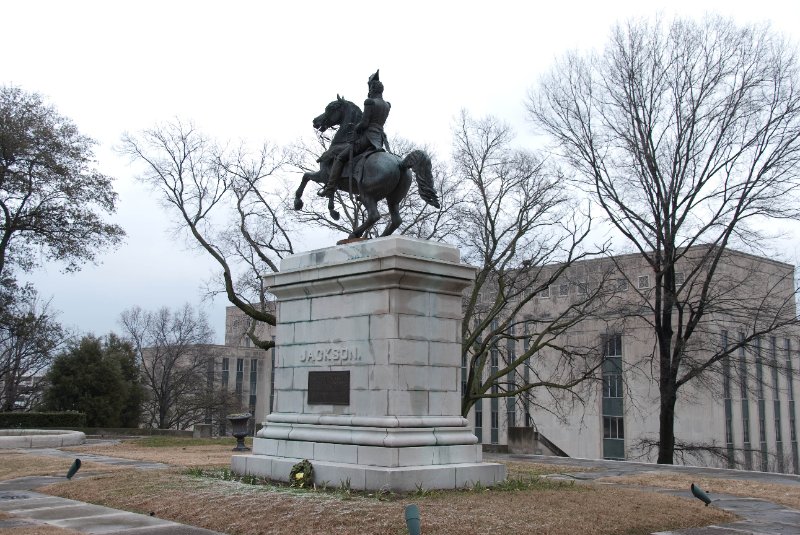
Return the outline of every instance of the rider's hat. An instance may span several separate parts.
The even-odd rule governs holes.
[[[369,77],[368,82],[370,84],[375,81],[380,81],[379,78],[379,68],[376,72]]]

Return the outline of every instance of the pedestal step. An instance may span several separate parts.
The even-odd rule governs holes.
[[[307,459],[313,462],[319,461],[391,468],[411,466],[423,466],[441,464],[480,463],[482,459],[482,447],[478,444],[446,445],[434,445],[411,447],[388,447],[382,446],[346,444],[275,439],[263,439],[255,438],[253,445],[253,455]]]
[[[325,461],[311,461],[314,468],[314,483],[318,486],[338,487],[343,486],[357,490],[378,490],[385,489],[397,492],[404,492],[422,489],[454,489],[468,487],[478,484],[489,486],[505,480],[506,472],[504,465],[493,463],[459,463],[417,466],[387,467]],[[284,482],[288,481],[292,466],[303,459],[299,458],[263,455],[235,455],[232,459],[231,469],[236,473],[254,475]]]

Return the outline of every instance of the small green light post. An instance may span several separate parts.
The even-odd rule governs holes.
[[[690,488],[693,495],[697,498],[704,502],[706,507],[711,503],[711,500],[707,493],[703,491],[700,487],[692,483]]]
[[[77,472],[80,468],[82,463],[80,459],[76,458],[74,462],[72,464],[66,476],[68,480],[71,480],[72,478]]]
[[[409,535],[421,535],[421,523],[420,512],[418,506],[414,504],[411,504],[405,507],[405,518]]]

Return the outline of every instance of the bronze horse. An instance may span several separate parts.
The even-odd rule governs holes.
[[[416,178],[419,194],[424,201],[438,209],[440,205],[433,184],[430,158],[424,151],[414,150],[402,159],[388,152],[376,152],[366,155],[360,179],[351,192],[351,184],[357,181],[350,179],[359,162],[352,162],[345,171],[337,185],[338,191],[356,194],[368,213],[365,221],[350,233],[350,238],[359,238],[381,218],[376,204],[382,199],[386,200],[391,220],[381,235],[388,236],[401,225],[402,221],[398,207],[408,192],[412,181],[411,170]],[[341,150],[349,150],[349,144],[354,138],[354,129],[362,117],[362,111],[357,105],[337,95],[337,99],[327,105],[324,112],[313,120],[313,127],[321,133],[334,126],[339,126],[328,150],[317,160],[321,168],[313,173],[305,173],[295,194],[294,208],[298,210],[303,207],[302,194],[309,180],[324,185],[327,181],[333,159]],[[332,217],[337,220],[340,216],[333,208],[333,196],[327,205]]]

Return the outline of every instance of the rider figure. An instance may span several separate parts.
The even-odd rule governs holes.
[[[364,111],[361,121],[355,126],[355,132],[358,137],[352,142],[351,147],[341,151],[334,160],[328,181],[324,188],[319,191],[318,196],[331,197],[336,191],[336,185],[341,176],[343,168],[351,156],[355,157],[369,150],[382,150],[384,145],[389,146],[383,129],[391,107],[390,103],[383,100],[383,85],[379,80],[379,71],[377,71],[368,79],[368,97],[364,103]]]

